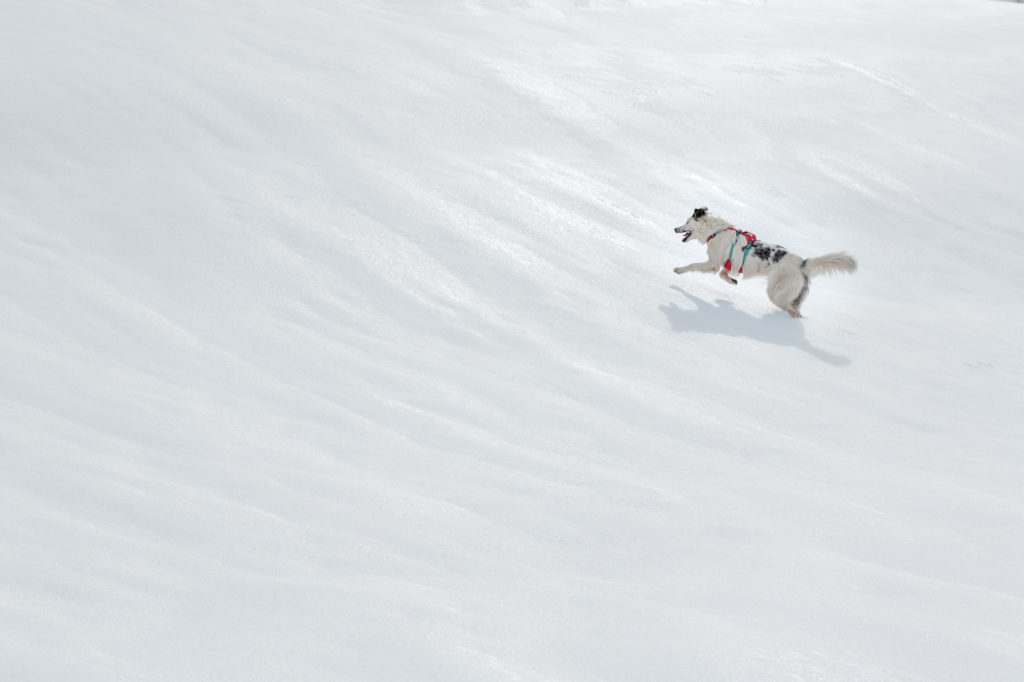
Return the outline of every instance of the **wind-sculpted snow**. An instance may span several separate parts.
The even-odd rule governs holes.
[[[0,539],[0,680],[826,680],[1005,681],[1024,679],[1024,503],[1021,499],[1022,315],[1020,168],[1024,159],[1022,8],[999,2],[565,2],[549,1],[69,3],[41,0],[8,4],[0,32]],[[816,279],[798,321],[773,308],[759,279],[729,287],[716,277],[672,274],[672,267],[702,259],[700,244],[681,244],[672,229],[700,205],[804,257],[848,250],[861,264],[856,275]]]

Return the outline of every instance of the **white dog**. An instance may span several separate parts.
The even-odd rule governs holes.
[[[810,278],[820,274],[830,274],[836,272],[853,272],[856,268],[856,260],[844,253],[831,253],[816,258],[804,259],[777,245],[761,242],[751,233],[738,230],[727,222],[707,212],[707,208],[697,208],[684,225],[675,228],[675,232],[683,234],[684,244],[692,237],[707,245],[708,257],[706,261],[675,268],[677,275],[692,271],[712,273],[719,269],[719,276],[731,284],[739,283],[730,274],[735,269],[746,276],[767,276],[767,295],[774,304],[795,318],[801,317],[799,308],[808,293]]]

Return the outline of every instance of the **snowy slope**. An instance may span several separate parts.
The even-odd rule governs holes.
[[[831,0],[575,2],[520,0],[176,2],[7,0],[0,30],[0,518],[0,680],[950,680],[1024,680],[1024,467],[1020,461],[1024,274],[1010,266],[1024,244],[1020,181],[1024,158],[1024,14],[1015,3],[956,0],[845,3]],[[772,308],[760,279],[729,288],[716,277],[672,274],[672,267],[701,259],[698,245],[682,245],[671,229],[700,205],[804,256],[848,249],[862,265],[856,275],[815,280],[800,322]]]

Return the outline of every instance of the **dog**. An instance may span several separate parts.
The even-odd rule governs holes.
[[[709,213],[706,208],[697,208],[685,224],[675,228],[675,232],[683,235],[682,242],[687,242],[692,238],[707,245],[707,261],[674,268],[674,273],[699,272],[717,272],[722,279],[734,285],[739,282],[730,275],[734,269],[745,276],[767,276],[767,295],[773,303],[794,318],[801,318],[800,307],[808,295],[810,279],[818,275],[840,272],[854,272],[857,266],[856,261],[846,253],[831,253],[814,258],[804,259],[780,246],[760,241],[751,233],[738,230],[726,221]]]

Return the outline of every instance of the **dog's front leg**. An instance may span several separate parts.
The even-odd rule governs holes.
[[[708,261],[691,264],[674,268],[674,272],[677,274],[683,274],[687,272],[697,271],[698,272],[714,272],[717,267],[710,259]]]
[[[737,280],[731,277],[730,271],[723,267],[719,273],[719,276],[725,281],[734,285],[738,284]]]

